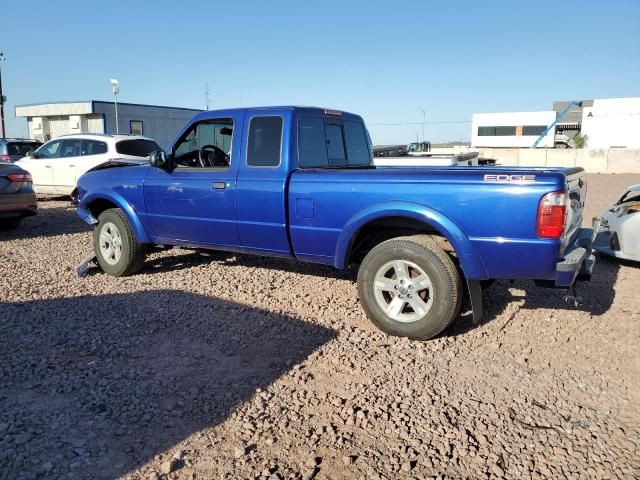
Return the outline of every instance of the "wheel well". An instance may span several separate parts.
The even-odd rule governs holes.
[[[359,230],[351,242],[347,257],[346,265],[353,264],[359,264],[363,260],[367,253],[377,245],[385,241],[396,237],[422,234],[426,234],[435,237],[440,247],[449,254],[455,257],[455,251],[447,239],[437,230],[431,226],[425,223],[415,219],[404,217],[385,217],[368,223]]]
[[[90,212],[93,217],[97,219],[99,215],[103,212],[108,209],[115,208],[119,208],[116,204],[108,200],[102,199],[96,199],[89,204],[87,208]]]

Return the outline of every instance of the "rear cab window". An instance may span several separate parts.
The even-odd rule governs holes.
[[[121,140],[116,143],[116,152],[120,154],[139,157],[147,157],[152,151],[161,150],[160,146],[154,141],[149,139],[132,139],[128,140]]]
[[[371,166],[372,161],[372,154],[371,143],[364,124],[356,119],[326,116],[324,117],[300,117],[298,121],[298,132],[299,164],[300,168],[341,168]]]

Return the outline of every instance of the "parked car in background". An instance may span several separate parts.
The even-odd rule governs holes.
[[[14,164],[8,163],[0,164],[0,229],[16,228],[22,219],[27,216],[35,215],[37,211],[37,203],[36,196],[32,187],[31,179],[31,175],[26,171]]]
[[[291,258],[342,268],[358,264],[358,296],[371,322],[390,334],[425,339],[438,335],[457,317],[466,281],[475,320],[482,316],[481,281],[493,279],[533,279],[554,287],[571,288],[580,273],[589,276],[593,266],[590,229],[581,229],[586,190],[585,171],[580,168],[419,166],[375,167],[368,132],[360,116],[341,111],[307,107],[264,107],[209,111],[198,114],[185,125],[167,151],[151,152],[148,165],[116,160],[92,169],[78,180],[77,196],[78,216],[95,227],[93,238],[97,260],[102,270],[113,276],[133,275],[143,267],[149,247],[178,245],[186,248],[221,250]]]
[[[56,138],[48,142],[16,163],[32,175],[34,191],[39,194],[53,194],[70,195],[75,188],[78,178],[87,171],[100,164],[116,158],[131,160],[138,160],[142,163],[146,162],[146,158],[149,153],[160,148],[156,141],[147,137],[131,135],[83,134],[72,134]]]
[[[623,259],[635,261],[640,261],[640,184],[629,187],[616,202],[609,207],[599,219],[594,219],[594,230],[596,234],[594,242],[594,248],[601,253]]]
[[[36,140],[12,138],[0,138],[0,162],[14,162],[26,156],[30,152],[34,151],[42,145],[43,143]]]

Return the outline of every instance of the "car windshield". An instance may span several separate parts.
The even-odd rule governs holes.
[[[145,157],[153,151],[160,150],[160,146],[155,141],[147,139],[132,139],[130,140],[123,140],[116,143],[116,152],[120,154],[125,155],[141,157]]]
[[[17,155],[26,156],[28,152],[36,150],[42,143],[30,142],[11,142],[7,144],[7,151],[8,155]]]
[[[621,204],[631,202],[636,202],[640,201],[640,191],[636,190],[631,190],[627,192],[626,192],[619,201],[618,204]]]

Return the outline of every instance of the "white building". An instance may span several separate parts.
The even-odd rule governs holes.
[[[471,147],[485,147],[528,148],[532,146],[546,128],[558,119],[558,121],[537,146],[551,148],[555,146],[570,143],[568,140],[578,133],[587,136],[586,148],[640,148],[640,97],[583,100],[577,105],[569,101],[557,101],[553,103],[554,110],[538,112],[511,112],[474,114],[472,122]]]
[[[473,114],[471,142],[471,147],[501,147],[524,148],[531,147],[540,135],[556,119],[556,111],[524,112],[482,113]],[[551,131],[540,143],[538,147],[554,147],[554,135]]]
[[[583,111],[581,132],[588,136],[587,143],[587,148],[640,148],[640,97],[630,97],[628,98],[595,99],[592,107],[585,107]]]

